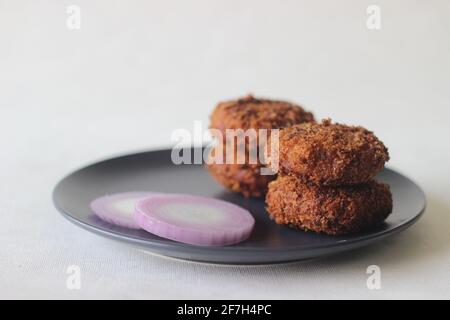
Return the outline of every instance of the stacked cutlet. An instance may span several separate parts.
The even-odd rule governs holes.
[[[279,140],[278,160],[279,170],[279,177],[269,184],[266,200],[267,210],[276,223],[288,225],[302,229],[334,235],[353,233],[381,224],[392,211],[392,196],[388,185],[375,181],[374,178],[389,159],[388,151],[382,142],[371,132],[361,127],[333,124],[328,119],[318,123],[308,123],[297,125],[281,130]],[[275,159],[274,155],[268,154],[270,158]]]
[[[258,158],[256,162],[249,158],[249,153],[259,155],[259,140],[255,143],[249,139],[244,140],[245,146],[241,149],[238,148],[238,141],[228,141],[226,133],[227,129],[240,129],[245,131],[249,129],[259,130],[260,129],[267,129],[270,136],[270,129],[276,129],[288,127],[297,124],[315,121],[313,115],[297,105],[288,102],[264,99],[258,99],[250,95],[240,99],[219,103],[211,115],[211,121],[210,128],[217,130],[221,133],[223,139],[218,142],[222,144],[218,150],[223,150],[222,156],[226,160],[231,158],[231,163],[212,163],[207,165],[210,174],[223,186],[232,191],[241,193],[247,197],[258,197],[266,194],[268,183],[276,177],[273,175],[261,175],[261,168],[265,167]],[[226,154],[226,145],[231,143],[234,147],[230,154]],[[243,163],[237,163],[238,157],[245,157]],[[240,154],[244,150],[244,155]]]

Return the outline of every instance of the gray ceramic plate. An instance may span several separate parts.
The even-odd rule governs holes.
[[[129,155],[102,161],[79,170],[65,177],[54,189],[53,197],[55,206],[65,217],[75,224],[97,234],[136,245],[154,253],[176,258],[213,263],[240,264],[266,264],[309,259],[350,250],[367,245],[404,230],[415,222],[424,211],[426,204],[425,196],[422,190],[413,182],[399,173],[389,169],[382,171],[377,178],[389,184],[394,197],[394,210],[385,223],[376,229],[358,234],[336,237],[295,230],[285,226],[277,225],[269,219],[264,207],[264,199],[246,199],[239,195],[227,192],[211,178],[201,165],[172,165],[170,149]],[[236,245],[221,247],[203,247],[184,244],[165,239],[140,230],[133,230],[114,226],[99,220],[91,211],[89,205],[93,199],[106,194],[128,191],[148,191],[192,194],[213,197],[232,202],[246,208],[254,215],[256,222],[254,231],[248,240]]]

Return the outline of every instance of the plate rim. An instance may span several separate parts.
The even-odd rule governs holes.
[[[188,248],[197,252],[208,251],[212,249],[223,252],[242,252],[246,253],[253,252],[282,253],[289,253],[293,251],[303,251],[301,252],[314,251],[320,249],[328,249],[345,247],[359,244],[364,245],[365,242],[372,242],[403,231],[418,221],[423,215],[427,206],[427,200],[426,195],[422,188],[411,179],[398,171],[387,166],[383,170],[389,171],[401,176],[415,186],[420,193],[423,200],[423,205],[419,212],[413,217],[404,221],[393,228],[379,231],[369,235],[363,235],[350,239],[342,239],[330,244],[324,245],[295,246],[280,248],[272,248],[241,246],[199,246],[187,244],[165,239],[144,240],[131,235],[124,235],[102,227],[93,225],[78,218],[62,208],[57,200],[57,194],[59,189],[67,179],[78,172],[100,164],[125,158],[152,153],[159,153],[170,152],[173,149],[163,148],[158,149],[136,152],[114,156],[88,164],[70,172],[61,178],[54,187],[52,193],[52,202],[59,213],[66,219],[72,223],[86,230],[105,237],[149,248],[164,249],[162,250],[173,249]]]

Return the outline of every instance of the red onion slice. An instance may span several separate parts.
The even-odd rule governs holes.
[[[246,210],[236,205],[220,200],[210,198],[188,195],[169,195],[153,195],[138,201],[135,210],[135,219],[139,226],[143,229],[158,236],[176,241],[194,245],[209,246],[221,246],[235,244],[240,242],[248,238],[254,226],[255,221],[252,215]]]
[[[134,212],[137,201],[144,198],[156,194],[149,192],[126,192],[124,193],[120,193],[102,196],[92,201],[90,206],[92,210],[98,217],[107,222],[115,225],[135,229],[141,229],[134,219]]]

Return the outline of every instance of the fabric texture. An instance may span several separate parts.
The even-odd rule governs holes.
[[[410,2],[405,0],[381,3],[382,27],[379,31],[366,28],[367,3],[355,0],[304,3],[297,1],[287,3],[251,1],[237,4],[226,1],[132,1],[112,4],[102,1],[79,1],[82,18],[81,30],[68,30],[65,24],[67,14],[64,2],[17,1],[0,4],[0,151],[0,298],[124,299],[241,299],[450,298],[450,196],[449,162],[450,74],[449,51],[450,6],[448,1]],[[206,129],[209,115],[217,101],[248,94],[289,99],[314,112],[317,119],[329,117],[338,122],[362,125],[374,131],[388,147],[391,155],[389,165],[415,180],[427,193],[428,206],[424,217],[407,231],[365,248],[314,261],[264,266],[226,266],[192,263],[163,258],[85,231],[65,220],[52,205],[51,190],[64,175],[87,164],[115,155],[171,145],[171,133],[177,128],[192,130],[194,120],[201,120]],[[369,265],[378,265],[381,271],[381,290],[370,290],[367,285]],[[79,267],[81,288],[74,290],[71,276]]]

